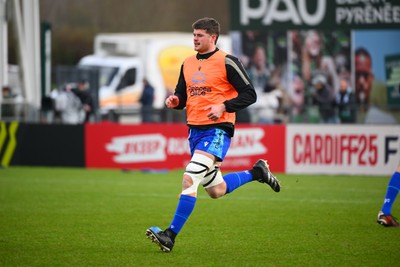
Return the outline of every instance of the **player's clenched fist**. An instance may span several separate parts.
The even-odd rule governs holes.
[[[179,102],[179,98],[177,96],[173,95],[172,95],[167,98],[166,97],[165,103],[168,108],[173,108],[177,106],[178,106]]]

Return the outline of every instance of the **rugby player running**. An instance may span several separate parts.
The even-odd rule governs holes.
[[[180,74],[174,95],[169,96],[165,101],[167,107],[173,109],[182,109],[186,107],[187,123],[189,130],[188,140],[190,145],[191,159],[187,165],[183,175],[182,190],[175,214],[169,227],[163,231],[158,227],[154,226],[146,230],[146,236],[159,246],[162,251],[169,252],[173,249],[176,237],[180,232],[193,210],[196,202],[197,191],[199,184],[203,186],[210,197],[215,199],[219,198],[252,181],[256,181],[267,184],[276,192],[280,192],[280,183],[270,171],[267,162],[262,159],[258,160],[250,170],[232,173],[222,176],[220,167],[230,145],[231,139],[234,134],[235,112],[245,108],[254,103],[257,98],[256,93],[242,65],[237,58],[218,49],[216,45],[220,32],[220,24],[215,19],[206,17],[198,20],[192,24],[193,32],[194,49],[198,54],[186,58],[182,64]]]

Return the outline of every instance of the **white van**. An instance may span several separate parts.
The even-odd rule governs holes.
[[[141,107],[138,102],[143,88],[143,79],[146,78],[155,90],[154,108],[163,108],[166,96],[173,93],[178,78],[181,65],[185,58],[196,53],[193,48],[193,33],[164,32],[160,33],[132,33],[98,34],[95,39],[94,54],[83,57],[79,63],[79,68],[97,68],[99,71],[99,103],[100,111],[103,115],[112,110],[118,113],[131,110],[132,111],[136,110]],[[231,52],[231,42],[229,36],[220,36],[218,43],[218,47],[227,52]]]

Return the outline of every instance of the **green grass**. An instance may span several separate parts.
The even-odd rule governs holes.
[[[199,190],[199,197],[194,212],[178,237],[173,252],[163,254],[155,245],[145,238],[145,229],[154,225],[164,228],[169,225],[175,210],[181,185],[181,172],[158,173],[124,172],[116,170],[89,170],[69,168],[42,168],[12,167],[0,170],[0,266],[252,266],[398,266],[400,262],[400,228],[385,228],[376,224],[375,219],[383,201],[389,177],[343,176],[278,175],[283,185],[282,191],[277,193],[257,182],[251,183],[218,200],[209,199],[203,190]],[[395,214],[400,215],[399,204],[395,203],[393,210]]]

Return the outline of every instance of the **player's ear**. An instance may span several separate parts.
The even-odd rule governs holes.
[[[212,34],[211,37],[214,44],[216,44],[217,40],[217,35],[216,34]]]

